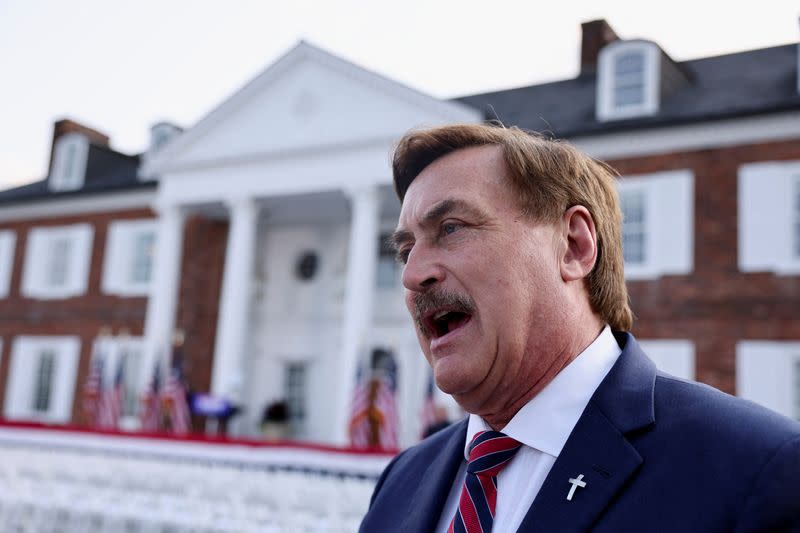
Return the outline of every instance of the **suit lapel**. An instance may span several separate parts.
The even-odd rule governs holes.
[[[433,458],[427,470],[420,475],[418,487],[413,499],[401,531],[426,532],[434,531],[437,524],[459,468],[464,461],[464,447],[466,435],[467,419],[459,423],[457,428],[439,451]]]
[[[624,334],[616,339],[624,349],[614,366],[595,392],[570,436],[518,530],[522,532],[587,531],[634,474],[642,463],[642,458],[625,436],[628,432],[648,426],[654,422],[653,388],[655,381],[655,366],[645,356],[631,335]],[[575,479],[582,474],[585,487],[576,487],[571,501],[566,500],[571,487],[570,479]]]

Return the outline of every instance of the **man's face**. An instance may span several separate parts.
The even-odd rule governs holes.
[[[452,395],[467,411],[479,414],[492,414],[506,409],[545,378],[550,379],[563,347],[559,340],[567,318],[563,313],[564,284],[560,276],[559,259],[563,253],[560,225],[535,223],[523,217],[511,186],[501,149],[495,145],[457,150],[435,161],[415,178],[405,196],[395,237],[399,256],[406,264],[402,275],[407,307],[415,321],[419,340],[439,387]]]

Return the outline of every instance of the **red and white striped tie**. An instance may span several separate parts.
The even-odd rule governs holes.
[[[499,432],[493,431],[482,431],[475,435],[470,446],[469,460],[465,482],[461,494],[458,509],[448,529],[448,533],[490,533],[495,514],[497,494],[497,476],[513,458],[521,446],[519,442]]]

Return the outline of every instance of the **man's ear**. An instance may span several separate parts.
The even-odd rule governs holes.
[[[596,230],[592,216],[584,206],[577,205],[568,209],[563,216],[562,221],[567,245],[560,263],[561,276],[564,281],[572,281],[585,278],[591,271],[595,264],[598,250]]]

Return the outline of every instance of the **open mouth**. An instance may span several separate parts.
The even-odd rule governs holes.
[[[430,338],[437,338],[442,337],[466,324],[471,318],[471,314],[466,312],[455,310],[439,310],[425,314],[424,323],[426,332]]]

